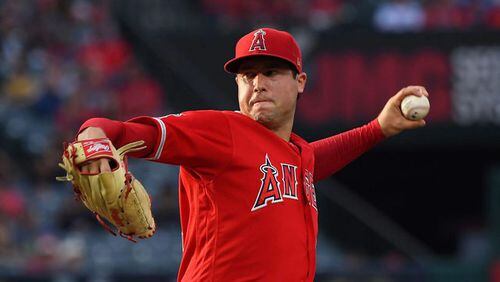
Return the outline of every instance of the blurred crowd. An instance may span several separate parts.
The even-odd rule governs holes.
[[[108,9],[108,1],[95,1],[13,0],[0,2],[0,131],[1,137],[0,159],[0,272],[42,273],[60,268],[71,269],[80,266],[78,259],[84,256],[85,247],[81,239],[76,245],[74,234],[85,234],[81,231],[100,228],[81,204],[75,201],[68,183],[56,183],[55,176],[63,173],[57,166],[62,148],[62,142],[73,139],[81,123],[92,116],[100,116],[123,120],[139,115],[161,115],[166,109],[165,96],[161,86],[147,73],[134,57],[131,47],[120,35]],[[151,192],[158,203],[156,212],[158,219],[176,220],[177,211],[175,191],[175,177],[164,179],[147,178],[145,185],[152,186]],[[145,169],[138,167],[139,174],[154,171],[155,168]]]
[[[451,30],[470,30],[476,28],[500,29],[500,0],[388,0],[383,1],[375,0],[301,0],[249,1],[225,0],[201,0],[206,13],[215,17],[223,27],[237,27],[262,23],[273,23],[279,26],[305,26],[313,30],[319,31],[344,27],[351,28],[355,27],[372,28],[385,32],[403,32]]]
[[[91,233],[100,227],[82,205],[74,200],[69,184],[55,183],[55,176],[63,173],[57,166],[63,142],[73,139],[80,124],[89,117],[100,116],[123,120],[139,115],[162,115],[168,112],[168,94],[137,60],[129,44],[122,38],[109,9],[109,1],[75,0],[2,0],[0,4],[0,146],[0,273],[43,273],[57,270],[78,271],[82,269],[82,260],[88,248],[82,234]],[[318,0],[300,1],[288,0],[266,1],[198,0],[205,14],[216,19],[218,23],[233,28],[243,23],[251,24],[256,20],[285,25],[292,22],[309,26],[314,30],[322,30],[338,26],[365,22],[381,31],[410,31],[455,29],[460,30],[482,27],[500,30],[500,1],[452,0],[418,1],[402,0],[380,1]],[[168,226],[167,221],[177,225],[176,168],[133,163],[133,171],[149,187],[154,199],[154,213],[161,226]]]

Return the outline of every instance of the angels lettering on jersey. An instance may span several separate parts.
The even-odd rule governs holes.
[[[297,166],[295,165],[284,163],[280,163],[280,170],[277,169],[272,163],[268,154],[266,153],[264,163],[259,167],[262,174],[261,183],[253,206],[251,212],[265,207],[271,204],[277,204],[289,199],[292,200],[298,200],[298,189]],[[307,169],[304,170],[303,187],[308,204],[317,210],[316,197],[313,181],[313,175]]]

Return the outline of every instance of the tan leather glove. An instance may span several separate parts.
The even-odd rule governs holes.
[[[66,170],[66,176],[56,178],[60,181],[70,181],[73,185],[76,196],[90,210],[95,214],[98,221],[109,231],[114,235],[118,234],[134,242],[134,236],[141,238],[147,238],[153,235],[156,228],[154,219],[151,210],[151,200],[143,185],[128,171],[126,153],[143,149],[144,141],[138,141],[127,144],[117,150],[108,138],[86,140],[76,141],[67,145],[62,156],[62,162],[58,165]],[[84,173],[80,170],[81,166],[90,161],[106,157],[110,160],[111,172],[101,172],[96,174]],[[104,219],[116,228],[116,233],[102,220]]]

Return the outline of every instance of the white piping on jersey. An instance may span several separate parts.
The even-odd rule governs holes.
[[[157,160],[160,158],[164,145],[166,137],[166,129],[165,125],[161,119],[154,117],[155,120],[159,123],[161,130],[161,136],[160,143],[158,146],[157,150],[153,159],[156,160]]]

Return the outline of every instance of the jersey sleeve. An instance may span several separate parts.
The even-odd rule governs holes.
[[[315,158],[314,181],[316,182],[330,176],[370,149],[385,138],[382,132],[380,125],[376,119],[366,125],[323,139],[311,143],[314,153]]]
[[[169,115],[162,117],[151,117],[145,116],[134,118],[125,122],[111,120],[103,118],[94,118],[87,121],[81,126],[80,131],[91,126],[101,128],[116,147],[138,140],[145,140],[147,148],[139,152],[131,153],[131,156],[145,158],[153,161],[178,165],[191,169],[198,174],[206,176],[213,176],[223,169],[233,157],[233,142],[227,117],[220,111],[191,111],[178,114]]]
[[[150,160],[182,166],[191,169],[198,174],[205,176],[213,176],[223,169],[231,161],[233,154],[233,142],[229,124],[226,116],[221,111],[210,111],[190,111],[179,114],[175,114],[157,118],[150,118],[142,117],[131,121],[144,123],[148,122],[155,125],[157,129],[157,138],[156,145],[149,157]]]
[[[157,138],[157,130],[155,126],[149,123],[141,123],[140,120],[136,121],[128,121],[124,122],[105,118],[91,118],[83,123],[78,133],[89,127],[96,127],[101,128],[116,148],[118,148],[133,141],[144,140],[146,148],[140,151],[132,152],[129,155],[133,157],[145,158],[149,157],[156,146]]]

